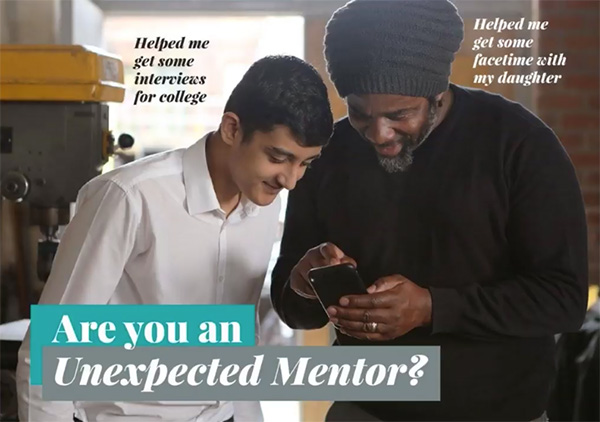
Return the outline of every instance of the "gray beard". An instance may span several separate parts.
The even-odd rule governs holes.
[[[378,155],[379,163],[387,173],[394,173],[401,172],[407,170],[413,161],[413,155],[411,150],[404,146],[401,152],[397,156],[393,157],[389,157]]]
[[[400,153],[394,157],[388,157],[377,154],[379,163],[387,173],[394,173],[406,171],[413,162],[413,151],[424,142],[431,133],[433,131],[434,125],[437,119],[437,107],[434,105],[429,107],[428,116],[428,123],[423,132],[419,134],[417,142],[410,146],[405,142]]]

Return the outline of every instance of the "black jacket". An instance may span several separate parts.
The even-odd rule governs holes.
[[[446,118],[414,153],[414,162],[406,173],[386,174],[379,164],[374,151],[344,119],[337,123],[333,139],[313,166],[290,194],[280,256],[273,273],[271,293],[274,307],[285,322],[293,328],[311,329],[324,326],[328,319],[318,303],[299,297],[289,287],[289,272],[308,249],[329,240],[357,261],[359,274],[369,284],[386,275],[401,274],[431,291],[433,309],[432,326],[417,329],[387,344],[410,345],[441,345],[441,402],[430,403],[384,402],[363,404],[364,408],[385,420],[532,420],[545,411],[554,371],[554,334],[578,330],[584,318],[587,296],[587,233],[583,201],[573,166],[553,131],[522,106],[487,92],[452,86],[455,100]],[[337,333],[339,344],[359,344],[363,342]]]

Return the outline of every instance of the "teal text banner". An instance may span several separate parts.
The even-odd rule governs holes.
[[[166,346],[170,347],[225,346],[255,346],[255,309],[254,305],[33,305],[31,309],[30,342],[31,358],[31,385],[42,385],[42,348],[47,347],[114,347],[119,346],[124,350],[133,350],[139,347]]]

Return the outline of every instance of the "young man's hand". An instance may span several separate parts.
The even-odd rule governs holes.
[[[312,268],[349,263],[355,267],[357,265],[354,259],[348,256],[340,249],[332,243],[326,242],[307,251],[305,255],[300,260],[292,270],[291,274],[290,285],[293,290],[299,295],[306,298],[313,299],[317,298],[308,278],[308,273]]]
[[[417,327],[431,324],[431,296],[428,290],[417,285],[402,275],[393,275],[379,279],[366,290],[370,293],[366,295],[349,295],[340,299],[341,306],[332,306],[327,309],[330,319],[343,333],[356,338],[374,341],[381,341],[390,340],[401,336]]]

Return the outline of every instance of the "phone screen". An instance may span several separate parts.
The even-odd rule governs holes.
[[[324,309],[332,305],[339,305],[340,298],[347,295],[353,295],[368,294],[365,286],[356,269],[351,264],[341,264],[339,265],[315,268],[309,271],[308,275],[311,283]]]

